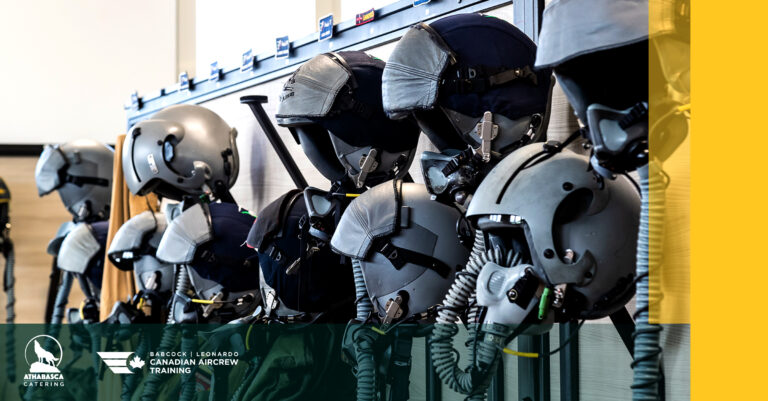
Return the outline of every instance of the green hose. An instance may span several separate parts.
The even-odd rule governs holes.
[[[453,347],[453,340],[459,330],[457,322],[459,313],[474,303],[477,277],[485,264],[490,262],[506,266],[519,262],[520,257],[512,253],[504,254],[499,248],[485,251],[482,231],[477,230],[473,250],[465,269],[462,274],[458,274],[443,302],[443,306],[439,311],[430,346],[434,368],[441,381],[454,391],[468,395],[470,400],[484,400],[493,375],[501,359],[503,346],[509,339],[512,330],[508,325],[478,323],[478,307],[469,308],[468,324],[469,338],[477,339],[470,342],[469,353],[469,365],[463,370],[458,365],[458,354]]]
[[[633,401],[655,401],[660,399],[659,384],[661,378],[660,365],[662,349],[659,345],[661,326],[649,323],[650,302],[658,302],[661,298],[659,280],[649,280],[650,275],[658,276],[660,268],[663,245],[663,230],[666,180],[659,164],[653,162],[639,169],[642,204],[637,249],[636,275],[637,279],[636,304],[634,343],[633,380]]]

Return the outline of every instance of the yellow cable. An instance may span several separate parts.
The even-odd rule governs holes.
[[[197,299],[192,299],[190,300],[194,303],[205,304],[214,304],[214,302],[213,300]]]
[[[690,111],[691,109],[691,105],[689,102],[688,104],[682,105],[677,107],[677,111],[679,112]]]
[[[371,327],[372,330],[377,333],[381,335],[386,335],[386,332],[376,327]]]
[[[526,352],[521,352],[512,350],[507,348],[503,348],[503,352],[512,355],[520,357],[531,358],[538,358],[539,354],[538,353]]]
[[[350,193],[346,193],[345,196],[349,198],[355,198],[360,196],[360,194]]]
[[[246,351],[248,351],[250,350],[249,341],[249,337],[253,327],[252,323],[251,326],[250,324],[246,333],[245,342]]]
[[[137,309],[140,310],[143,308],[145,301],[145,299],[141,297],[137,305]]]

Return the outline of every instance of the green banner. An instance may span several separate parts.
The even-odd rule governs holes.
[[[343,362],[341,346],[345,327],[341,325],[112,325],[104,324],[74,325],[4,325],[0,333],[3,345],[0,396],[4,400],[253,400],[351,400],[355,398],[355,381],[351,366]]]

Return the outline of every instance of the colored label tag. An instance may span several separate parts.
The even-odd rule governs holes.
[[[241,71],[247,71],[253,69],[254,63],[254,58],[252,49],[248,49],[247,51],[242,54]]]
[[[414,7],[426,4],[430,2],[432,0],[414,0],[413,3],[413,5]]]
[[[375,9],[371,9],[363,13],[360,13],[356,15],[356,26],[357,26],[373,21],[375,16]]]
[[[327,40],[333,36],[333,14],[329,14],[318,21],[319,30],[318,39],[320,41]]]
[[[285,36],[283,37],[276,38],[276,49],[275,58],[279,59],[283,58],[287,58],[289,55],[290,47],[289,36]]]
[[[137,91],[134,91],[130,96],[130,101],[131,109],[136,110],[140,109],[140,100]]]
[[[221,75],[221,71],[219,67],[218,66],[218,62],[216,61],[210,64],[210,70],[209,81],[214,82],[218,81],[220,79]]]
[[[190,88],[190,83],[188,74],[185,70],[185,72],[182,72],[179,76],[179,90],[183,91],[191,89]]]

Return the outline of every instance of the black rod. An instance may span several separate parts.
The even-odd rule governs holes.
[[[267,96],[261,96],[253,95],[251,96],[244,96],[240,98],[240,102],[249,106],[257,120],[263,131],[266,135],[292,179],[297,188],[304,189],[308,186],[307,182],[285,145],[261,104],[269,102]]]

